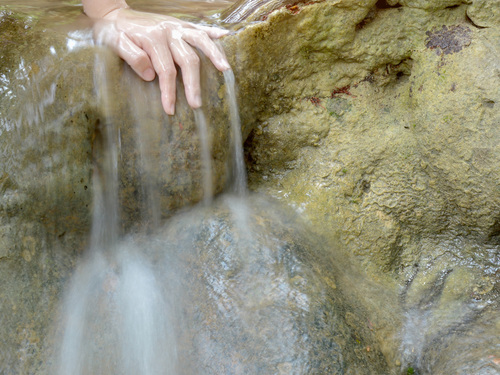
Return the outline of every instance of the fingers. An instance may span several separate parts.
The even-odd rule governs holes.
[[[211,38],[213,39],[217,39],[229,33],[229,30],[227,30],[215,27],[210,26],[206,26],[194,24],[189,24],[193,27],[198,30],[203,31]]]
[[[184,34],[183,39],[191,45],[200,49],[212,62],[216,68],[220,71],[224,71],[230,69],[230,66],[224,54],[217,46],[214,42],[205,32],[192,29]]]
[[[164,43],[155,43],[151,45],[148,52],[151,58],[154,68],[158,75],[161,94],[162,105],[166,113],[173,116],[175,112],[176,90],[176,69],[173,60],[172,55],[167,47]]]
[[[155,77],[155,73],[153,66],[149,57],[147,53],[141,49],[124,34],[121,34],[115,47],[117,54],[130,65],[133,70],[143,79],[147,81],[152,81]]]
[[[212,62],[218,70],[223,71],[231,68],[223,52],[219,49],[213,40],[227,34],[226,30],[212,27],[196,25],[167,16],[157,16],[133,11],[117,13],[117,19],[102,25],[103,33],[99,32],[102,41],[113,48],[118,55],[125,60],[140,77],[147,81],[152,81],[157,73],[161,92],[162,105],[167,114],[173,115],[175,111],[176,93],[176,64],[180,67],[185,88],[186,98],[191,107],[198,108],[202,105],[200,82],[200,60],[194,48],[200,49]]]
[[[174,61],[180,66],[185,89],[186,98],[189,104],[193,108],[200,108],[202,103],[201,99],[200,76],[200,60],[198,56],[190,46],[180,37],[173,34],[169,41],[169,45]]]

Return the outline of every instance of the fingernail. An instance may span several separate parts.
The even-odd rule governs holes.
[[[174,115],[175,113],[175,105],[173,104],[169,104],[171,105],[164,105],[164,110],[167,114],[168,115]]]
[[[231,69],[231,67],[227,61],[223,60],[221,63],[222,70],[227,70]]]
[[[169,109],[169,114],[174,115],[175,113],[175,106],[176,105],[172,104]]]
[[[153,69],[149,68],[145,70],[142,75],[144,80],[148,80],[149,81],[154,79],[155,77],[155,73]]]
[[[201,96],[195,96],[192,101],[192,106],[193,108],[197,108],[201,107],[202,103]]]

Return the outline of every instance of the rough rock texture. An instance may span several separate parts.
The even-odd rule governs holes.
[[[176,286],[180,293],[179,314],[186,323],[179,328],[179,357],[188,356],[179,367],[179,374],[375,374],[382,374],[388,371],[386,363],[371,332],[367,315],[359,303],[349,300],[350,291],[343,288],[340,269],[342,262],[337,259],[335,251],[325,249],[321,243],[296,216],[271,201],[254,196],[245,199],[230,197],[219,200],[213,208],[197,210],[171,220],[149,248],[166,270],[159,273],[175,277],[163,284]]]
[[[85,247],[89,225],[89,209],[91,202],[90,176],[92,119],[87,121],[83,115],[88,104],[82,100],[80,91],[62,93],[58,88],[65,85],[65,75],[72,76],[76,88],[90,77],[79,67],[81,55],[65,65],[65,71],[60,71],[57,65],[61,60],[49,53],[49,47],[59,40],[52,34],[33,31],[38,20],[2,11],[0,15],[1,45],[0,156],[0,277],[2,286],[0,292],[0,327],[2,339],[0,346],[0,373],[5,374],[27,374],[37,360],[39,349],[47,332],[51,314],[63,281],[74,264],[76,253]]]
[[[401,284],[400,305],[409,317],[417,308],[420,321],[410,318],[402,319],[400,345],[401,355],[392,358],[401,369],[436,374],[449,360],[451,372],[464,373],[489,373],[498,369],[497,355],[491,352],[499,340],[488,336],[477,340],[474,353],[459,360],[449,352],[435,353],[441,347],[454,347],[457,353],[469,353],[470,347],[459,342],[487,321],[498,337],[498,289],[500,193],[498,182],[500,178],[500,112],[497,107],[500,100],[500,32],[495,10],[488,11],[490,4],[482,1],[414,1],[389,2],[381,1],[327,1],[283,7],[265,16],[266,21],[250,25],[240,31],[234,44],[228,41],[228,48],[234,52],[233,65],[238,66],[242,101],[253,103],[251,107],[243,105],[243,120],[257,125],[246,144],[251,189],[272,195],[291,205],[309,219],[317,232],[333,240],[339,238],[349,256],[356,258],[373,282]],[[382,306],[373,311],[374,315],[392,314]]]

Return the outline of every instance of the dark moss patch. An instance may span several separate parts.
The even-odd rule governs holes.
[[[443,25],[441,29],[435,29],[426,32],[427,37],[426,42],[426,47],[432,50],[436,50],[437,55],[445,54],[443,55],[452,54],[460,51],[465,47],[470,45],[472,37],[472,32],[468,27],[461,25],[457,25],[449,26]]]
[[[375,7],[379,9],[397,8],[403,7],[399,4],[391,5],[386,1],[388,0],[380,0],[376,3]]]

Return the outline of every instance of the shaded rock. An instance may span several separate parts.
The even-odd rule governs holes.
[[[413,8],[417,8],[429,10],[441,9],[451,7],[457,6],[467,2],[463,0],[434,0],[436,1],[428,0],[398,0],[399,4],[409,7]],[[394,5],[397,1],[387,1]]]
[[[90,26],[78,7],[64,5],[52,12],[12,7],[0,7],[1,56],[0,77],[0,152],[2,159],[0,170],[0,278],[3,287],[0,293],[0,337],[0,373],[5,374],[31,373],[39,364],[39,353],[63,284],[80,253],[87,247],[92,214],[93,180],[103,169],[103,152],[111,141],[117,151],[115,159],[121,179],[118,184],[121,200],[125,208],[121,211],[123,228],[131,228],[141,219],[145,226],[170,215],[175,209],[199,201],[202,196],[200,144],[191,110],[182,109],[182,98],[178,107],[178,114],[170,120],[162,113],[156,82],[147,84],[128,72],[119,59],[108,51],[92,45]],[[224,89],[219,93],[223,77],[214,73],[214,69],[207,64],[201,75],[208,92],[204,99],[211,131],[215,191],[220,191],[225,183],[228,148],[228,107],[223,105]],[[151,202],[155,202],[156,212],[150,212]],[[108,188],[117,187],[106,180]]]

